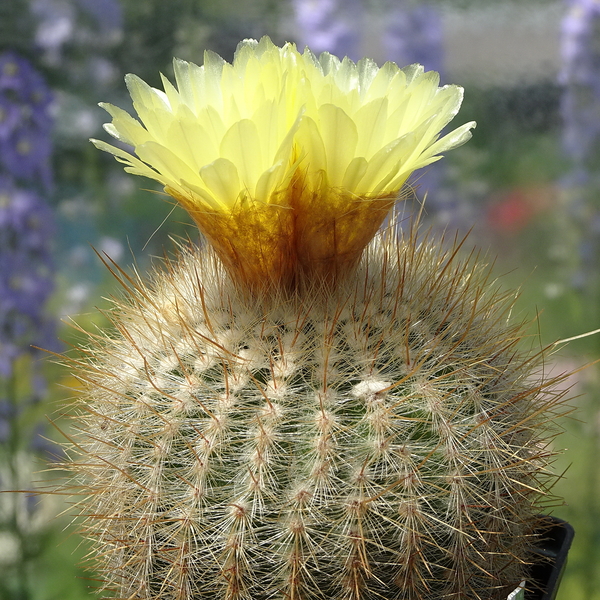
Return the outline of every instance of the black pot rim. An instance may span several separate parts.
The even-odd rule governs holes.
[[[529,572],[529,579],[526,586],[525,595],[525,600],[554,600],[556,596],[566,565],[568,553],[574,537],[574,529],[568,522],[553,516],[543,514],[539,528],[536,532],[538,540],[533,550],[536,560],[531,566]]]

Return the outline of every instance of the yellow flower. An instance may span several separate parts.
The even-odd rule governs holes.
[[[127,171],[158,180],[189,212],[234,276],[250,286],[270,281],[287,285],[302,273],[328,277],[354,264],[390,209],[407,178],[415,170],[438,160],[442,153],[466,142],[475,123],[468,123],[440,138],[440,132],[458,112],[462,99],[462,88],[454,86],[439,87],[439,75],[415,64],[402,69],[389,62],[380,68],[368,58],[355,63],[325,53],[317,57],[307,49],[302,54],[290,43],[279,48],[266,38],[242,41],[231,64],[208,51],[202,67],[180,60],[173,61],[177,89],[163,76],[164,92],[153,88],[132,74],[125,78],[141,123],[116,106],[102,105],[112,116],[113,122],[104,126],[111,135],[134,148],[135,155],[95,139],[96,146],[114,154]]]

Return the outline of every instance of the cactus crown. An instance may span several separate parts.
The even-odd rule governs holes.
[[[183,249],[146,283],[115,270],[127,290],[127,300],[117,301],[111,314],[117,333],[93,336],[75,366],[83,387],[70,465],[87,498],[82,508],[84,530],[95,542],[106,591],[118,598],[246,600],[289,599],[405,600],[501,598],[522,579],[537,512],[547,490],[552,451],[547,440],[562,397],[540,373],[544,353],[522,353],[518,347],[523,329],[508,320],[513,298],[496,290],[477,258],[458,259],[459,242],[449,251],[391,228],[372,239],[409,174],[470,137],[471,122],[437,139],[460,105],[463,90],[455,86],[438,87],[438,76],[415,66],[404,68],[299,52],[290,43],[278,49],[267,39],[242,42],[231,66],[209,52],[203,68],[176,60],[177,91],[166,79],[164,94],[130,76],[127,81],[143,125],[111,105],[110,134],[134,146],[137,157],[99,141],[133,172],[157,179],[189,212],[213,247]]]

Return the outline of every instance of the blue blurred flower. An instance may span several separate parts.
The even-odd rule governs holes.
[[[15,418],[16,408],[13,403],[9,402],[7,398],[0,397],[0,444],[4,444],[8,441],[10,434],[10,427],[11,421]]]
[[[385,58],[402,65],[417,63],[422,64],[426,70],[436,71],[442,75],[444,66],[444,55],[443,34],[441,14],[438,7],[425,3],[415,4],[400,0],[396,0],[388,6],[385,15],[386,26],[382,39]]]
[[[318,53],[326,51],[341,57],[346,56],[356,61],[361,57],[360,39],[361,23],[364,17],[362,4],[360,0],[293,0],[293,6],[296,19],[296,45],[301,49],[305,46],[309,46],[313,52]]]
[[[578,165],[600,157],[600,70],[600,3],[596,0],[570,0],[568,4],[569,8],[562,24],[562,67],[559,78],[560,83],[565,87],[561,107],[564,127],[563,134],[564,148],[570,159]]]
[[[0,140],[7,140],[15,130],[16,129],[21,118],[21,107],[5,95],[0,95]]]
[[[25,180],[37,180],[47,187],[51,185],[50,157],[52,150],[51,136],[52,124],[51,109],[53,97],[44,80],[28,61],[11,51],[0,54],[0,166],[14,177]]]
[[[31,0],[30,5],[30,11],[38,21],[35,33],[36,46],[44,51],[46,61],[51,64],[61,63],[63,46],[72,39],[76,28],[76,12],[73,5],[59,0]]]
[[[600,219],[600,2],[596,0],[568,0],[566,14],[562,22],[561,54],[562,64],[559,81],[563,88],[561,107],[563,126],[562,138],[564,151],[569,165],[569,171],[561,180],[565,213],[564,225],[573,228],[577,231],[561,237],[579,241],[575,252],[562,253],[569,258],[570,264],[565,264],[566,275],[573,286],[594,289],[600,284],[597,271],[597,258],[600,251],[600,233],[598,226]]]
[[[90,50],[96,51],[113,45],[122,39],[124,21],[122,8],[119,0],[72,0],[68,2],[61,0],[29,0],[30,13],[36,18],[35,37],[36,46],[43,52],[45,63],[56,66],[64,62],[67,47],[85,45],[84,55],[90,55]],[[81,19],[82,13],[87,18]]]
[[[416,3],[409,0],[388,0],[384,4],[384,24],[381,41],[384,59],[403,65],[418,63],[423,65],[425,69],[440,72],[440,78],[444,80],[444,58],[445,54],[443,25],[440,7],[426,2]],[[450,225],[458,227],[470,218],[470,207],[459,196],[453,186],[449,185],[445,163],[439,161],[414,174],[409,181],[416,191],[416,195],[421,201],[427,196],[426,207],[428,216],[443,227]]]
[[[93,18],[98,25],[101,33],[104,35],[119,35],[123,27],[123,13],[119,0],[78,0],[79,6]]]
[[[42,130],[30,122],[24,122],[5,140],[0,141],[0,161],[5,169],[18,179],[33,180],[39,178],[47,188],[51,181],[49,162],[52,150],[52,143],[50,137]]]
[[[47,203],[35,193],[15,186],[9,177],[4,176],[0,178],[0,375],[6,377],[11,375],[13,362],[23,353],[31,353],[30,344],[53,347],[53,328],[45,313],[45,306],[54,288],[54,268],[51,253],[51,243],[54,232],[53,215]]]

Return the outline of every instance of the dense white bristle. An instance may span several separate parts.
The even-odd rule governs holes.
[[[460,261],[453,251],[383,235],[371,244],[355,274],[332,290],[324,285],[292,294],[250,299],[237,289],[208,250],[186,249],[146,284],[136,280],[113,312],[115,337],[93,338],[79,377],[87,384],[75,418],[79,431],[71,450],[76,480],[88,498],[82,510],[85,533],[96,541],[97,565],[105,579],[105,590],[118,598],[247,600],[332,598],[362,600],[494,599],[521,581],[539,505],[552,478],[546,473],[551,457],[545,443],[553,416],[561,412],[561,395],[536,372],[545,354],[521,354],[522,328],[509,322],[511,297],[490,287],[488,270],[471,259]]]

